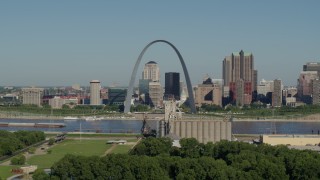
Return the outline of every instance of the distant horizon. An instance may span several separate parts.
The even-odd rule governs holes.
[[[203,78],[207,74],[214,79],[222,79],[222,62],[225,57],[241,50],[252,53],[254,57],[254,69],[258,70],[258,82],[262,79],[270,80],[281,79],[285,86],[295,86],[303,65],[308,62],[320,62],[319,46],[320,38],[319,7],[320,1],[312,0],[305,2],[294,0],[260,2],[245,0],[240,2],[216,1],[205,0],[200,2],[190,1],[171,1],[151,2],[144,0],[138,2],[124,1],[86,1],[82,0],[60,1],[47,1],[32,0],[19,2],[11,1],[0,1],[1,32],[2,36],[0,43],[0,59],[1,63],[0,80],[0,86],[69,86],[73,84],[88,85],[91,80],[96,79],[100,80],[103,86],[110,86],[115,83],[121,86],[128,86],[134,64],[143,48],[151,41],[161,39],[169,41],[176,46],[184,58],[193,86],[201,83]],[[156,44],[148,50],[140,65],[136,79],[141,78],[143,64],[153,60],[159,64],[162,81],[166,72],[183,72],[178,59],[172,48],[164,44]],[[185,81],[183,75],[180,80]]]

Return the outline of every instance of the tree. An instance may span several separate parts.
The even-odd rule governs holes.
[[[36,149],[35,147],[32,147],[28,149],[28,153],[33,154],[35,153]]]
[[[21,155],[18,155],[12,158],[11,160],[11,164],[14,165],[24,165],[26,160],[26,157],[24,155],[20,154]]]
[[[70,109],[69,105],[65,104],[63,104],[62,107],[62,109]]]
[[[162,154],[169,154],[172,144],[172,140],[169,138],[159,138],[149,137],[145,139],[142,142],[135,146],[135,147],[130,153],[130,154],[135,155],[139,155],[156,156]]]
[[[53,145],[55,141],[54,138],[50,138],[48,142],[48,145]]]
[[[320,155],[316,152],[295,150],[289,149],[285,146],[255,145],[239,142],[235,142],[221,141],[215,144],[211,143],[203,144],[192,138],[188,139],[180,139],[181,149],[176,147],[168,148],[171,147],[171,140],[164,138],[148,138],[142,140],[132,151],[129,155],[110,154],[103,157],[85,157],[81,156],[67,155],[52,166],[52,178],[59,179],[158,179],[232,179],[236,180],[255,179],[319,179],[320,175],[320,171],[319,167],[320,161]]]
[[[50,176],[49,175],[45,173],[43,169],[38,169],[33,173],[32,178],[35,180],[49,180],[50,178]]]
[[[181,150],[181,156],[183,157],[196,158],[200,157],[200,151],[202,150],[201,146],[198,141],[194,138],[184,138],[180,140]]]

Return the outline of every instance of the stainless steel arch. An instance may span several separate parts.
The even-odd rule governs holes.
[[[132,73],[131,78],[128,89],[126,97],[124,113],[126,113],[130,112],[131,103],[131,99],[133,91],[133,88],[135,80],[137,73],[138,68],[142,58],[147,49],[152,45],[156,43],[161,42],[165,43],[171,46],[174,50],[178,56],[183,69],[186,81],[188,93],[189,95],[189,99],[191,111],[192,113],[196,113],[196,110],[194,100],[192,87],[189,75],[184,61],[182,56],[176,47],[171,43],[165,40],[157,40],[150,42],[142,51],[137,60]]]

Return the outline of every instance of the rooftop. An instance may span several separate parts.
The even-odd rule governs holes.
[[[150,61],[146,64],[158,64],[154,61]]]
[[[100,83],[100,81],[98,80],[93,80],[89,83]]]
[[[240,52],[242,51],[245,57],[246,56],[250,56],[253,54],[248,52],[243,52],[242,50],[239,52],[233,52],[232,54],[235,56],[240,56]]]

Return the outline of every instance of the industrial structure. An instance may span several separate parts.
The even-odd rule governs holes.
[[[159,122],[160,124],[160,137],[167,136],[173,136],[181,138],[193,138],[197,139],[200,143],[217,142],[223,140],[227,140],[231,141],[232,125],[229,119],[223,120],[204,120],[200,119],[196,120],[184,120],[181,113],[177,109],[175,101],[165,101],[165,118]]]

